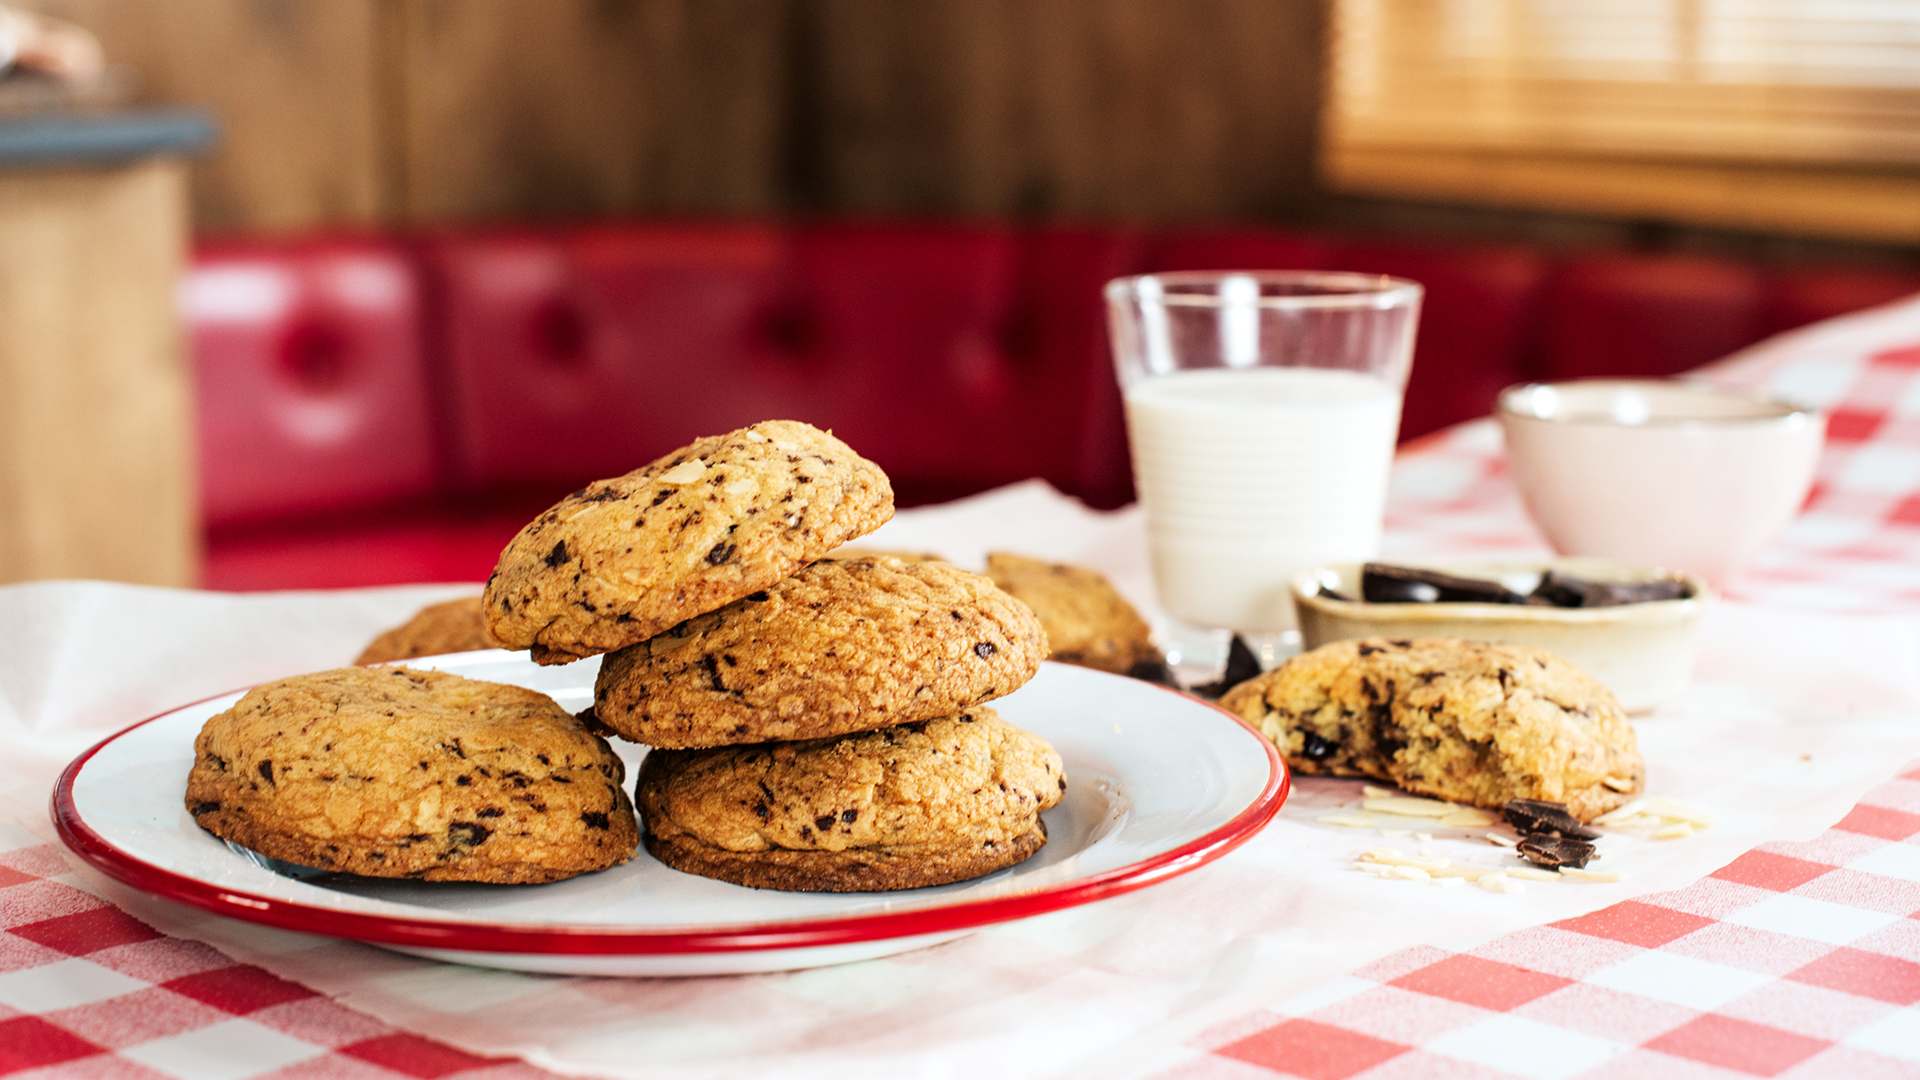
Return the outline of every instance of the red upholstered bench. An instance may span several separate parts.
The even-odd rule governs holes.
[[[903,505],[952,497],[1037,475],[1096,506],[1119,506],[1132,497],[1121,410],[1107,355],[1102,283],[1141,270],[1326,267],[1413,277],[1429,289],[1401,433],[1405,439],[1487,412],[1499,387],[1532,377],[1673,373],[1717,357],[1774,330],[1920,290],[1917,276],[1852,270],[1771,272],[1727,260],[1617,253],[1560,258],[1511,246],[1394,243],[1280,231],[1142,233],[1125,229],[857,223],[807,225],[653,223],[445,232],[398,240],[336,239],[204,246],[182,292],[200,386],[203,488],[209,532],[205,584],[224,589],[482,579],[501,545],[538,509],[586,480],[624,471],[701,435],[776,416],[828,426],[890,471]]]

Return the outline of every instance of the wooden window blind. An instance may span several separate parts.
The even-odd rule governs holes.
[[[1387,193],[1444,196],[1890,239],[1920,239],[1920,0],[1333,0],[1324,165],[1336,186]]]

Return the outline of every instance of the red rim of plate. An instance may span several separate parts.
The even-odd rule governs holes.
[[[1212,703],[1181,697],[1214,710],[1244,730],[1266,751],[1270,776],[1258,797],[1222,826],[1166,852],[1114,869],[1036,891],[893,912],[670,930],[558,924],[518,927],[339,911],[225,888],[152,865],[114,845],[85,823],[73,801],[72,787],[86,764],[105,747],[139,727],[224,695],[216,695],[144,719],[91,747],[66,767],[53,791],[51,811],[58,833],[70,849],[103,873],[142,892],[240,920],[278,928],[388,945],[487,953],[624,956],[735,953],[847,945],[955,932],[1044,914],[1127,893],[1199,868],[1246,842],[1276,814],[1290,792],[1290,774],[1273,744],[1239,717]],[[1140,683],[1169,694],[1177,691]]]

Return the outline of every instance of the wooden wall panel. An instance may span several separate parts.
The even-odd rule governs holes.
[[[379,94],[377,33],[381,0],[23,0],[23,4],[76,22],[99,34],[110,62],[134,68],[143,100],[208,105],[220,115],[222,143],[193,167],[192,192],[195,226],[214,231],[279,231],[327,225],[367,225],[387,219],[388,209],[381,154],[385,140]]]
[[[805,76],[797,80],[796,118],[808,146],[796,163],[794,186],[812,206],[835,211],[1001,214],[1110,218],[1261,218],[1285,211],[1310,193],[1320,70],[1321,7],[1315,0],[1015,0],[820,0],[801,9]]]
[[[98,32],[112,60],[138,70],[145,100],[208,104],[220,115],[225,139],[193,172],[195,224],[204,231],[273,231],[323,227],[620,214],[767,215],[787,212],[1243,220],[1285,215],[1310,194],[1319,79],[1320,0],[519,0],[26,0]]]
[[[535,216],[649,213],[764,214],[782,206],[780,156],[787,32],[786,0],[401,0],[396,25],[402,89],[402,203],[413,222]]]

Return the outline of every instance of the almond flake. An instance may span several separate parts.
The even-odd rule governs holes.
[[[1363,796],[1370,798],[1397,797],[1398,793],[1393,790],[1370,785],[1362,785]]]
[[[1420,798],[1399,796],[1372,797],[1363,800],[1363,808],[1369,811],[1389,813],[1405,816],[1441,818],[1456,810],[1452,805],[1439,801]]]
[[[1485,834],[1486,838],[1493,843],[1501,846],[1511,848],[1517,846],[1517,840],[1498,833],[1490,832]]]
[[[1375,819],[1365,814],[1346,814],[1333,814],[1320,817],[1314,820],[1320,823],[1353,828],[1371,828],[1376,824]]]
[[[1561,870],[1561,876],[1581,880],[1599,882],[1616,882],[1623,879],[1623,875],[1619,872],[1599,871],[1568,867]]]
[[[756,431],[750,429],[745,432],[744,436],[747,440],[758,443],[769,442],[768,438]]]
[[[1477,882],[1480,887],[1489,891],[1508,894],[1522,892],[1526,889],[1522,883],[1509,877],[1507,873],[1499,872],[1493,872],[1481,876]]]
[[[1411,866],[1427,871],[1437,870],[1450,865],[1448,860],[1429,857],[1406,856],[1394,849],[1379,849],[1375,848],[1362,853],[1360,859],[1390,866]]]
[[[1391,868],[1389,876],[1419,881],[1425,881],[1430,879],[1429,872],[1417,866],[1407,865],[1396,865]]]
[[[1507,876],[1529,880],[1542,881],[1558,881],[1559,875],[1552,871],[1530,867],[1509,867],[1504,872]]]
[[[1607,787],[1617,792],[1624,793],[1633,791],[1635,787],[1633,780],[1628,778],[1607,777],[1601,782]]]
[[[1687,822],[1681,821],[1656,830],[1652,834],[1653,839],[1677,839],[1691,835],[1694,830]]]
[[[708,466],[700,459],[695,458],[677,465],[656,477],[658,482],[675,485],[685,485],[698,480],[705,475]]]
[[[1610,812],[1598,816],[1592,820],[1591,824],[1605,826],[1613,825],[1639,814],[1647,805],[1648,799],[1634,799]]]

